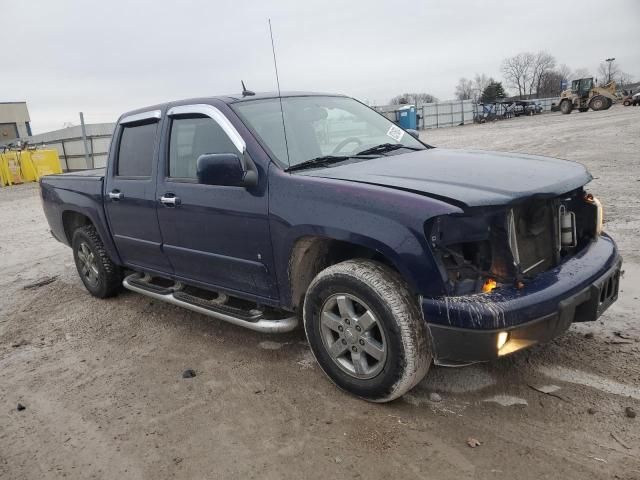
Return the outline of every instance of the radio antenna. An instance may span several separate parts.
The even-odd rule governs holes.
[[[289,166],[291,166],[290,161],[288,146],[286,131],[282,100],[279,79],[274,41],[271,23],[271,19],[269,17],[268,21],[271,41],[273,57],[275,73],[277,85],[278,95],[281,113],[282,125],[287,156],[287,162]]]

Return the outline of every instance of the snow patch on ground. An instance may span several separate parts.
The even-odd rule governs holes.
[[[525,399],[509,395],[500,394],[483,400],[483,402],[487,402],[496,403],[502,406],[508,407],[509,406],[513,406],[517,405],[528,406],[528,402]]]
[[[538,371],[548,377],[565,382],[583,385],[611,394],[630,397],[640,401],[640,388],[635,386],[623,384],[591,373],[586,372],[555,365],[556,366],[542,366],[538,368]]]

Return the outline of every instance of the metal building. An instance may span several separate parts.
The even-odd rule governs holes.
[[[112,134],[115,127],[115,123],[103,123],[99,124],[86,124],[86,152],[81,126],[75,126],[39,134],[25,138],[30,145],[43,146],[57,150],[63,171],[71,171],[105,167],[106,163]]]
[[[18,138],[31,136],[30,119],[27,107],[26,102],[0,102],[0,144],[7,143]]]

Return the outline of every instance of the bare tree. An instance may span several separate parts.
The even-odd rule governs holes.
[[[562,89],[561,85],[563,80],[567,80],[564,74],[557,70],[551,70],[546,72],[542,79],[541,83],[538,89],[537,93],[539,97],[546,97],[557,96],[561,93]]]
[[[530,96],[535,88],[536,95],[540,95],[540,88],[544,77],[556,66],[556,60],[554,56],[544,51],[540,51],[534,56],[531,68],[531,80],[529,88]]]
[[[395,105],[409,104],[411,103],[417,105],[427,103],[431,103],[437,101],[436,97],[430,94],[426,93],[404,93],[394,97],[390,100],[390,104]]]
[[[533,76],[532,68],[535,60],[535,55],[529,52],[523,52],[511,57],[509,57],[503,60],[501,69],[506,81],[512,86],[517,88],[520,98],[526,95],[527,87],[531,85],[531,80]]]
[[[573,74],[573,76],[572,80],[575,79],[588,78],[592,76],[592,75],[588,69],[583,67],[583,68],[576,69]]]
[[[598,74],[600,78],[602,83],[608,83],[619,75],[621,71],[618,65],[614,60],[601,62],[598,68]]]
[[[482,74],[476,74],[474,78],[473,85],[473,97],[475,100],[479,99],[486,88],[490,84],[494,83],[493,78],[487,77],[484,73]]]
[[[627,86],[633,83],[633,76],[625,72],[620,71],[617,77],[618,83],[618,85],[621,89],[625,90]]]
[[[467,100],[472,98],[473,92],[473,82],[465,77],[462,77],[456,86],[455,91],[455,95],[458,100]]]
[[[561,75],[562,79],[569,81],[571,81],[574,77],[573,71],[572,70],[569,66],[565,64],[562,64],[558,66],[556,70],[559,75]]]

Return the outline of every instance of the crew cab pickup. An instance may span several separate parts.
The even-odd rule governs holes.
[[[621,261],[614,241],[602,231],[602,204],[584,188],[592,176],[578,163],[531,155],[439,149],[422,143],[415,132],[403,130],[364,104],[346,96],[306,93],[244,94],[173,102],[125,113],[116,123],[106,169],[48,176],[41,180],[42,203],[54,238],[71,246],[80,277],[90,294],[102,298],[117,294],[121,287],[261,332],[286,332],[302,322],[313,354],[328,377],[341,388],[370,401],[384,402],[398,397],[418,383],[432,364],[459,365],[495,359],[560,335],[574,322],[593,321],[617,299]]]

